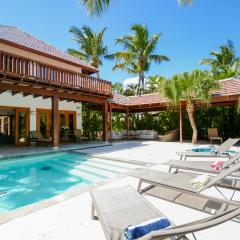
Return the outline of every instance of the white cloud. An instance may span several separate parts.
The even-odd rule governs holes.
[[[127,88],[128,85],[133,84],[138,84],[139,77],[138,79],[138,77],[131,77],[133,78],[128,78],[123,81],[123,87],[126,88]],[[145,78],[145,84],[146,82],[146,81],[149,79]]]

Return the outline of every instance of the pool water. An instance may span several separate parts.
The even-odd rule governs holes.
[[[95,158],[87,155],[65,152],[63,153],[47,154],[43,154],[39,156],[25,157],[11,159],[0,162],[0,213],[4,213],[15,209],[24,206],[50,198],[62,193],[72,187],[79,185],[88,185],[111,177],[115,175],[126,171],[130,169],[130,166],[123,166],[113,161]]]

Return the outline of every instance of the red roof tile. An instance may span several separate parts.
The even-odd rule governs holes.
[[[0,40],[2,40],[30,49],[39,53],[48,54],[46,55],[50,56],[60,59],[58,60],[63,60],[73,64],[76,65],[76,64],[84,68],[85,67],[92,70],[93,72],[97,72],[97,69],[85,63],[79,59],[72,56],[67,53],[56,48],[46,43],[27,33],[22,31],[19,29],[15,27],[0,25]]]
[[[163,104],[169,101],[165,98],[160,96],[160,94],[156,93],[152,93],[154,94],[147,94],[139,96],[131,96],[127,97],[120,94],[114,94],[113,99],[111,99],[111,102],[116,104],[128,106],[132,106],[147,105],[156,103]],[[221,96],[223,96],[240,95],[240,79],[232,78],[229,79],[219,80],[220,89],[218,90],[214,90],[212,93],[212,97]]]

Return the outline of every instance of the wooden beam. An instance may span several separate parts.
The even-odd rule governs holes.
[[[81,93],[73,94],[66,93],[64,92],[60,92],[54,89],[50,90],[49,89],[45,89],[33,87],[19,85],[3,82],[4,81],[0,82],[0,90],[4,90],[6,91],[8,90],[18,92],[22,92],[32,94],[40,94],[41,96],[45,96],[52,97],[56,95],[59,97],[66,99],[78,100],[84,102],[89,102],[102,103],[106,102],[106,98],[95,96],[96,97],[90,96],[88,96]]]
[[[108,142],[108,104],[106,101],[103,105],[103,140],[106,142]]]
[[[27,93],[23,93],[23,97],[27,97],[28,96],[33,94]]]
[[[129,109],[127,109],[126,119],[127,131],[127,140],[129,140],[129,124],[130,126],[129,122],[130,124],[129,119]]]
[[[18,91],[12,91],[12,96],[13,96],[19,93]]]
[[[112,109],[110,105],[109,108],[109,121],[110,135],[110,142],[112,142]]]
[[[39,94],[33,94],[33,98],[36,98],[42,96]]]
[[[53,147],[57,147],[56,148],[59,146],[59,123],[58,125],[59,121],[58,116],[59,100],[58,96],[53,96],[52,99],[52,127],[53,131],[52,131],[53,133],[52,137],[53,139],[52,143]]]

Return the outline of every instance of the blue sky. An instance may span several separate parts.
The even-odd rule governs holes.
[[[114,39],[130,32],[130,25],[137,23],[147,25],[151,34],[158,33],[163,33],[155,52],[166,55],[171,59],[171,61],[160,65],[153,64],[147,76],[151,75],[160,74],[168,77],[179,72],[190,71],[196,68],[205,68],[199,65],[201,58],[208,57],[210,50],[216,50],[219,45],[226,42],[228,38],[233,41],[240,56],[240,34],[239,21],[240,0],[193,0],[194,4],[190,7],[179,7],[176,0],[113,0],[109,9],[100,17],[90,18],[77,0],[43,0],[39,1],[27,0],[22,1],[16,0],[11,0],[5,1],[1,0],[1,5],[0,24],[16,26],[25,31],[51,44],[60,49],[65,50],[69,47],[76,47],[75,43],[71,40],[71,35],[68,31],[69,27],[73,25],[80,27],[85,24],[90,26],[95,30],[100,30],[106,26],[108,28],[105,37],[106,44],[109,45],[109,52],[112,53],[120,48],[114,45]],[[121,71],[112,72],[113,62],[106,60],[101,68],[101,73],[102,78],[113,82],[126,80],[126,78],[135,77]]]

